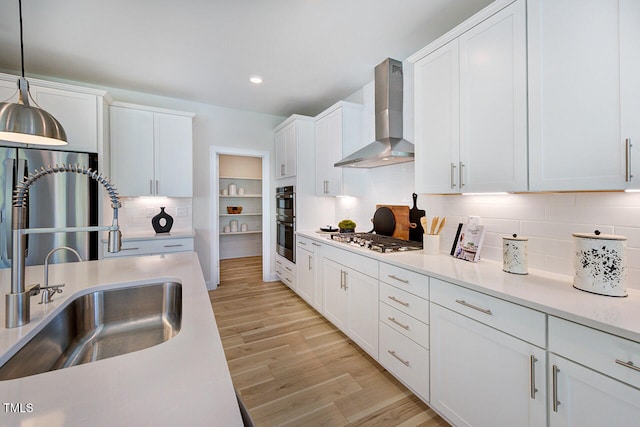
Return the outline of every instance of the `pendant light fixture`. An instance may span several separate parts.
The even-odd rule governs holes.
[[[25,77],[24,66],[23,32],[22,25],[22,7],[21,0],[19,0],[20,32],[21,66],[22,73],[17,83],[18,87],[18,102],[0,102],[0,140],[26,144],[49,145],[67,145],[67,136],[62,126],[51,114],[40,108],[30,95],[29,90],[29,84]],[[32,101],[36,106],[31,106]]]

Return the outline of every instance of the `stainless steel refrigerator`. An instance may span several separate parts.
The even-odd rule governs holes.
[[[28,191],[28,220],[27,224],[29,228],[86,226],[97,225],[98,213],[97,182],[84,175],[63,172],[45,176],[34,183]],[[97,155],[93,154],[47,150],[0,147],[0,268],[11,267],[11,209],[13,189],[28,173],[47,165],[78,164],[97,169]],[[98,249],[98,233],[77,232],[73,233],[31,234],[27,236],[27,250],[26,265],[42,265],[49,251],[60,246],[68,246],[78,251],[84,260],[97,259]],[[50,259],[50,263],[71,262],[77,259],[68,251],[57,251]]]

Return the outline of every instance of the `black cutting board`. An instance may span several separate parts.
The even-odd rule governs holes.
[[[412,193],[413,201],[413,206],[409,212],[409,220],[412,225],[409,231],[409,240],[420,242],[422,241],[424,232],[423,228],[421,224],[421,218],[425,216],[425,210],[418,209],[417,204],[417,193]],[[416,224],[415,228],[414,229],[413,224]]]

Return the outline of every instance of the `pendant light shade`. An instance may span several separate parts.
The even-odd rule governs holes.
[[[50,114],[43,109],[30,105],[29,85],[24,75],[24,62],[22,32],[22,12],[21,1],[19,1],[20,19],[20,32],[22,76],[18,81],[19,102],[0,102],[0,140],[25,144],[50,145],[67,145],[67,137],[62,125]]]

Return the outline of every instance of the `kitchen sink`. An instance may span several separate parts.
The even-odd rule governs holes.
[[[67,305],[5,363],[0,368],[0,380],[14,379],[88,363],[149,348],[169,340],[178,334],[181,326],[182,310],[182,285],[176,282],[164,282],[92,292],[74,299]]]

